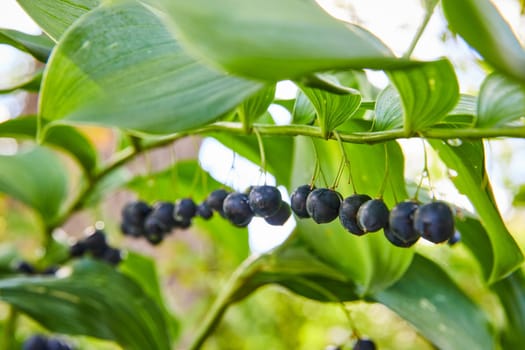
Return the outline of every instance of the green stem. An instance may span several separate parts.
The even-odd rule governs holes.
[[[5,321],[4,327],[3,334],[0,345],[0,350],[12,350],[15,346],[15,338],[14,340],[15,335],[16,325],[18,317],[18,311],[11,306],[7,306],[9,307],[8,315]]]
[[[412,54],[416,46],[424,31],[427,26],[429,21],[432,16],[434,11],[435,5],[431,8],[427,9],[425,16],[415,35],[410,44],[409,47],[406,52],[403,56],[405,58],[409,58]]]
[[[263,172],[266,180],[266,160],[264,146],[261,135],[260,134],[257,128],[254,128],[253,130],[256,136],[258,144],[260,156],[261,166]]]
[[[388,182],[389,176],[389,163],[388,148],[386,143],[384,143],[385,163],[385,174],[380,188],[378,197],[381,198],[382,198],[384,193],[386,189],[386,186]]]
[[[347,167],[349,172],[349,178],[354,194],[358,193],[357,192],[354,180],[353,179],[352,173],[351,166],[349,159],[344,148],[344,146],[341,138],[338,132],[334,130],[334,135],[337,139],[340,149],[341,152],[343,156]]]

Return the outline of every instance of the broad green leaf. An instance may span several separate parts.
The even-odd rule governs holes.
[[[151,133],[165,134],[193,128],[210,123],[238,105],[247,97],[252,95],[261,88],[262,84],[220,74],[203,66],[186,54],[156,16],[143,6],[133,2],[126,1],[105,5],[85,15],[65,33],[50,59],[43,84],[39,114],[43,119],[52,120],[56,123],[85,123],[130,129]]]
[[[334,94],[321,89],[301,87],[301,89],[308,98],[314,107],[317,115],[320,127],[325,138],[327,138],[332,131],[347,120],[358,110],[361,102],[361,96],[357,90],[347,89],[347,94]]]
[[[274,81],[300,77],[311,73],[333,69],[360,68],[388,68],[406,66],[409,62],[395,58],[388,48],[373,35],[361,27],[339,21],[327,14],[312,0],[291,0],[287,1],[273,0],[262,1],[254,0],[198,0],[194,1],[174,0],[149,0],[164,5],[170,16],[177,35],[190,51],[201,58],[230,72],[243,76]]]
[[[494,340],[487,317],[482,311],[480,307],[471,300],[465,294],[438,265],[423,257],[416,254],[406,274],[393,286],[374,295],[373,299],[385,305],[397,313],[408,322],[420,333],[438,348],[443,349],[494,349]]]
[[[453,31],[460,34],[466,41],[470,45],[478,51],[489,63],[502,72],[510,75],[522,81],[525,81],[525,52],[518,38],[514,35],[513,31],[494,5],[488,0],[442,0],[443,9],[450,26]]]
[[[31,150],[8,156],[4,155],[0,155],[0,191],[9,195],[24,203],[37,211],[45,222],[52,222],[54,218],[57,214],[67,195],[67,172],[56,154],[46,148],[40,147],[31,148]]]
[[[238,109],[239,115],[242,122],[244,126],[248,129],[250,128],[252,123],[265,113],[272,102],[275,95],[276,85],[272,84],[262,89],[252,96],[251,96],[240,105]]]
[[[387,287],[401,277],[411,261],[413,250],[395,247],[387,241],[382,231],[361,236],[355,236],[344,230],[338,219],[328,224],[316,224],[310,219],[298,220],[295,234],[299,237],[313,254],[328,265],[342,273],[356,285],[356,294],[363,296]],[[389,181],[383,197],[390,209],[398,201],[407,198],[403,173],[404,163],[402,152],[396,142],[376,145],[345,144],[345,149],[351,163],[353,179],[358,193],[366,193],[372,197],[376,197],[386,176]],[[291,190],[310,181],[315,165],[314,143],[319,155],[320,166],[328,182],[327,186],[321,177],[316,182],[317,187],[329,187],[336,176],[336,172],[341,160],[341,155],[337,142],[316,140],[300,137],[296,137]],[[348,182],[348,173],[345,169],[338,191],[345,197],[354,193]],[[388,166],[385,161],[385,149],[388,155]]]
[[[484,164],[484,151],[481,141],[475,142],[463,141],[459,146],[452,146],[443,141],[431,140],[430,143],[447,167],[455,172],[452,180],[459,191],[467,196],[474,207],[488,235],[491,245],[493,259],[489,283],[497,281],[514,271],[523,261],[522,253],[507,229],[501,217],[494,201],[490,183],[487,177]]]
[[[0,43],[10,45],[20,50],[28,53],[37,59],[42,62],[46,62],[55,43],[44,34],[38,35],[31,35],[14,30],[6,29],[0,29]]]
[[[40,89],[42,78],[43,73],[40,69],[40,71],[38,71],[32,76],[30,78],[23,81],[14,86],[4,89],[0,90],[0,94],[6,94],[11,93],[19,89],[24,90],[31,92],[38,92]]]
[[[478,100],[477,123],[477,127],[493,127],[502,125],[525,116],[525,84],[521,84],[503,75],[496,73],[492,73],[484,81],[480,89]]]
[[[103,0],[41,0],[37,1],[29,0],[17,0],[18,2],[34,21],[53,39],[57,41],[68,27],[72,25],[78,18],[100,4]]]
[[[501,344],[503,349],[517,349],[521,347],[525,340],[525,277],[522,270],[518,270],[506,278],[496,283],[492,286],[498,297],[505,311],[505,315],[506,321],[501,336]]]
[[[123,348],[140,350],[147,349],[170,350],[170,341],[162,308],[132,279],[116,271],[112,266],[90,260],[82,260],[74,264],[72,274],[65,278],[45,277],[18,277],[0,280],[0,300],[12,305],[53,332],[78,335],[86,335],[118,342]]]
[[[409,69],[393,71],[389,72],[388,75],[398,91],[400,95],[403,107],[404,121],[404,129],[409,134],[426,128],[435,124],[441,120],[448,112],[452,110],[457,103],[459,98],[459,88],[454,69],[450,62],[444,58],[440,60],[426,63]]]
[[[374,130],[378,131],[394,129],[403,127],[403,108],[399,94],[395,88],[391,84],[379,93],[375,106]]]
[[[98,163],[98,156],[94,147],[90,141],[80,132],[69,126],[61,125],[51,128],[46,134],[43,143],[47,145],[55,146],[68,153],[74,157],[88,174],[92,174]],[[5,137],[27,138],[36,139],[37,129],[37,116],[23,116],[0,123],[0,136]]]
[[[312,124],[314,121],[316,116],[316,112],[314,107],[311,102],[305,94],[300,90],[298,90],[293,108],[292,116],[293,124]]]

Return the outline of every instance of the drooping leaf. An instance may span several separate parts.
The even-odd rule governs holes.
[[[489,63],[502,72],[510,75],[522,81],[525,81],[525,52],[519,41],[515,36],[511,28],[493,4],[488,0],[464,0],[460,1],[452,0],[443,0],[442,3],[445,15],[452,30],[461,35],[466,41],[470,45],[478,51]]]
[[[29,0],[16,0],[31,17],[50,37],[56,41],[60,38],[64,31],[68,28],[81,16],[97,6],[103,1],[99,0],[41,0],[37,1]]]
[[[239,112],[240,118],[244,126],[249,129],[252,123],[264,113],[265,113],[272,102],[275,95],[276,85],[272,84],[262,89],[252,96],[243,102],[239,107]]]
[[[323,135],[326,137],[336,128],[352,116],[359,108],[361,101],[361,96],[358,91],[351,89],[347,89],[345,94],[335,94],[316,88],[311,88],[301,87],[301,89],[308,98],[315,109]]]
[[[474,304],[465,294],[438,265],[423,257],[416,254],[409,268],[403,277],[391,287],[374,295],[373,299],[384,304],[394,311],[413,326],[416,330],[440,349],[494,349],[494,340],[487,317],[478,305]]]
[[[494,284],[492,287],[496,293],[505,311],[506,322],[503,328],[501,339],[501,345],[503,349],[511,349],[520,348],[525,340],[525,278],[522,270],[518,270],[506,278]]]
[[[118,272],[112,267],[106,264],[89,260],[83,260],[75,263],[72,275],[63,278],[47,277],[17,277],[0,280],[0,300],[12,305],[38,322],[51,331],[61,333],[79,335],[87,335],[103,339],[114,340],[127,349],[170,349],[170,341],[166,323],[162,309],[134,280]]]
[[[177,35],[191,52],[208,61],[238,75],[273,81],[295,78],[311,73],[333,69],[354,68],[383,68],[407,65],[407,62],[394,57],[388,48],[369,32],[358,26],[341,22],[328,15],[312,0],[303,1],[299,0],[286,1],[274,0],[261,1],[253,0],[225,0],[221,1],[207,0],[188,1],[150,0],[164,5],[170,16]]]
[[[486,78],[481,86],[478,99],[477,122],[477,127],[493,127],[502,125],[515,120],[521,117],[525,117],[525,85],[518,82],[498,73],[493,73]]]
[[[404,128],[407,133],[410,133],[424,129],[440,121],[457,104],[459,97],[459,88],[454,69],[449,61],[445,59],[426,63],[409,69],[403,70],[392,71],[388,73],[389,77],[399,93],[403,105],[404,123]]]
[[[21,82],[14,86],[12,86],[8,88],[0,90],[0,94],[7,94],[13,92],[17,90],[25,90],[31,92],[38,92],[40,89],[42,78],[42,70],[38,71],[28,79],[25,80]]]
[[[85,123],[124,128],[153,133],[166,134],[201,126],[215,120],[261,88],[262,84],[220,74],[203,66],[186,54],[156,16],[145,7],[131,0],[102,6],[84,16],[69,29],[57,46],[49,62],[42,89],[40,117],[60,123]]]
[[[53,41],[45,34],[37,35],[31,35],[14,30],[6,29],[0,29],[0,43],[10,45],[20,50],[28,53],[41,62],[46,62],[54,45]]]
[[[403,127],[403,108],[399,94],[395,88],[391,84],[388,87],[381,91],[377,98],[375,109],[374,130],[378,131],[394,129]]]
[[[92,174],[98,163],[98,156],[94,147],[90,141],[81,133],[74,128],[69,126],[62,125],[51,128],[46,134],[43,143],[57,147],[73,156],[88,174]],[[36,139],[37,127],[37,116],[25,116],[6,121],[0,124],[0,136],[5,137],[27,138]]]
[[[477,212],[490,240],[493,257],[489,283],[495,282],[514,271],[523,261],[522,253],[507,229],[501,217],[494,201],[490,183],[487,177],[484,164],[484,150],[481,142],[470,142],[464,141],[459,145],[452,146],[443,141],[431,140],[430,143],[447,167],[456,173],[451,179],[460,192],[467,196]]]
[[[310,124],[314,122],[316,116],[316,112],[314,107],[311,102],[305,94],[300,90],[298,90],[293,108],[292,116],[292,120],[294,124]]]
[[[49,150],[43,147],[35,147],[30,150],[12,155],[0,155],[0,191],[9,195],[24,203],[37,211],[45,222],[51,222],[58,213],[60,208],[67,196],[67,172],[56,154]]]

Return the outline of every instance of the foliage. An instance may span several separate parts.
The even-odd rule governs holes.
[[[21,338],[12,330],[20,313],[26,315],[48,331],[104,339],[128,349],[200,348],[208,338],[231,332],[223,318],[231,306],[276,285],[313,301],[341,305],[350,322],[350,339],[360,336],[349,310],[360,301],[382,304],[404,319],[427,345],[447,349],[519,348],[525,333],[523,255],[496,204],[486,166],[484,140],[497,137],[525,138],[525,53],[514,33],[489,0],[443,0],[440,5],[451,29],[476,50],[489,71],[477,93],[461,94],[456,68],[448,57],[426,62],[414,60],[410,56],[438,2],[424,1],[425,18],[407,53],[401,58],[365,28],[338,20],[325,13],[313,0],[193,0],[110,0],[17,1],[45,32],[38,37],[0,28],[0,42],[24,51],[44,64],[43,72],[0,93],[24,90],[40,93],[37,115],[25,115],[0,123],[0,136],[24,140],[17,154],[0,156],[0,192],[17,201],[19,213],[29,208],[38,218],[45,241],[36,265],[62,264],[61,273],[51,276],[20,276],[9,268],[18,258],[10,246],[0,257],[0,300],[12,309],[1,328],[6,336],[0,346],[7,349]],[[71,240],[59,241],[60,231],[80,211],[90,212],[98,220],[105,195],[116,189],[124,189],[150,203],[191,197],[201,203],[210,191],[232,184],[218,182],[195,160],[163,159],[163,168],[142,175],[124,170],[134,159],[193,136],[212,137],[241,156],[259,164],[266,182],[267,171],[289,192],[304,184],[335,188],[345,196],[358,192],[383,199],[389,208],[406,199],[435,195],[431,187],[413,186],[417,179],[405,179],[405,154],[399,139],[420,138],[438,154],[440,165],[448,169],[454,186],[472,203],[473,214],[455,204],[456,228],[462,235],[461,247],[434,246],[465,263],[481,283],[480,289],[498,302],[493,311],[486,309],[466,284],[454,278],[456,271],[421,244],[406,249],[389,244],[381,232],[358,236],[347,233],[338,221],[319,225],[310,220],[299,220],[290,236],[272,251],[249,257],[248,230],[233,227],[220,217],[198,222],[196,232],[180,233],[182,237],[198,235],[204,244],[205,257],[191,257],[187,279],[194,282],[197,263],[208,273],[199,283],[198,313],[174,312],[167,301],[166,285],[160,273],[183,263],[169,250],[167,258],[148,258],[136,252],[128,241],[117,239],[130,250],[117,268],[87,258],[71,261],[65,252]],[[94,142],[84,134],[86,124],[109,129],[122,138],[110,158],[104,161]],[[295,99],[276,100],[276,83],[290,78],[299,88]],[[390,84],[381,90],[373,86],[361,69],[375,69],[385,72]],[[267,110],[278,103],[292,115],[290,123],[275,123]],[[118,216],[109,217],[107,229],[117,231]],[[523,188],[515,197],[515,203],[523,203]],[[174,248],[166,242],[152,251]],[[424,173],[430,171],[425,152]]]

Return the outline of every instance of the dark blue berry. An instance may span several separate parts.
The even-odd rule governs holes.
[[[122,232],[126,235],[134,237],[139,237],[143,235],[144,231],[144,223],[143,223],[139,226],[137,226],[125,221],[123,221],[120,226]]]
[[[71,257],[79,257],[83,256],[86,251],[87,248],[85,243],[82,241],[78,241],[78,242],[74,244],[69,248],[69,252]]]
[[[174,214],[175,204],[168,202],[159,202],[154,205],[153,210],[146,219],[146,223],[150,217],[156,218],[164,233],[171,231],[176,225],[176,221],[173,214]]]
[[[204,202],[197,206],[196,214],[206,220],[210,219],[213,215],[213,211],[212,210],[206,202]]]
[[[389,211],[384,202],[380,199],[374,199],[368,201],[361,205],[358,211],[357,216],[357,221],[361,229],[366,232],[375,232],[387,226],[389,218]]]
[[[459,231],[455,231],[453,235],[447,242],[450,246],[452,246],[459,242],[461,239],[461,235]]]
[[[451,208],[445,203],[440,201],[436,201],[421,206],[417,209],[414,215],[414,228],[422,237],[434,243],[439,243],[447,241],[453,236],[455,231],[454,224],[454,218]]]
[[[290,198],[291,208],[294,213],[300,218],[309,218],[310,216],[306,208],[306,203],[308,195],[316,188],[309,185],[302,185],[297,188],[292,193]]]
[[[262,186],[257,186],[253,187],[248,196],[248,202],[251,209],[255,216],[266,217],[276,214],[280,207],[282,200],[281,193],[277,188],[273,186],[264,185]]]
[[[274,215],[267,217],[264,218],[265,220],[268,224],[277,226],[280,225],[284,225],[291,215],[291,209],[289,205],[285,202],[283,201],[280,206],[279,210]]]
[[[145,219],[153,209],[149,205],[142,201],[134,201],[126,204],[122,210],[122,217],[123,221],[128,223],[131,225],[139,227],[143,225]]]
[[[223,206],[223,211],[225,216],[230,222],[236,226],[241,227],[246,227],[251,221],[254,215],[248,203],[248,196],[242,193],[235,192],[230,194],[224,199]]]
[[[49,338],[47,341],[47,347],[44,349],[49,350],[70,350],[71,348],[69,345],[62,341],[56,338]]]
[[[393,235],[403,242],[411,245],[419,239],[420,235],[415,231],[413,223],[415,212],[420,205],[414,201],[405,201],[397,204],[391,211],[389,217],[389,229]]]
[[[306,203],[306,208],[309,215],[316,223],[327,223],[333,221],[338,215],[342,199],[339,193],[330,189],[322,188],[320,189],[315,189],[308,195]]]
[[[224,217],[223,206],[224,199],[228,196],[229,192],[223,189],[219,189],[210,193],[205,201],[208,206],[213,210],[217,212],[222,216]]]
[[[411,240],[401,240],[400,238],[393,234],[389,227],[385,227],[384,230],[384,234],[388,241],[394,245],[398,247],[406,248],[411,246],[416,243],[419,238],[419,234],[414,238]]]
[[[28,262],[26,261],[21,261],[17,263],[14,269],[15,271],[16,272],[29,275],[37,273],[36,272],[36,270],[34,266]]]
[[[46,350],[47,348],[47,339],[45,336],[41,335],[34,335],[25,340],[22,346],[22,350]]]
[[[53,265],[51,266],[49,266],[42,271],[42,274],[45,275],[55,275],[55,273],[59,270],[59,266]]]
[[[86,251],[90,252],[93,256],[97,257],[101,257],[105,251],[108,247],[106,239],[106,235],[104,231],[97,229],[90,235],[83,240],[86,248]]]
[[[184,198],[177,202],[174,209],[173,215],[176,221],[184,221],[191,220],[195,216],[197,211],[197,207],[193,200],[188,198]]]
[[[342,202],[339,212],[339,218],[342,225],[346,230],[353,234],[358,235],[362,235],[366,233],[359,226],[357,222],[357,214],[360,207],[366,202],[371,200],[371,197],[365,194],[355,194],[348,197]]]
[[[376,348],[375,344],[372,340],[368,339],[358,339],[353,348],[353,350],[375,350]]]

